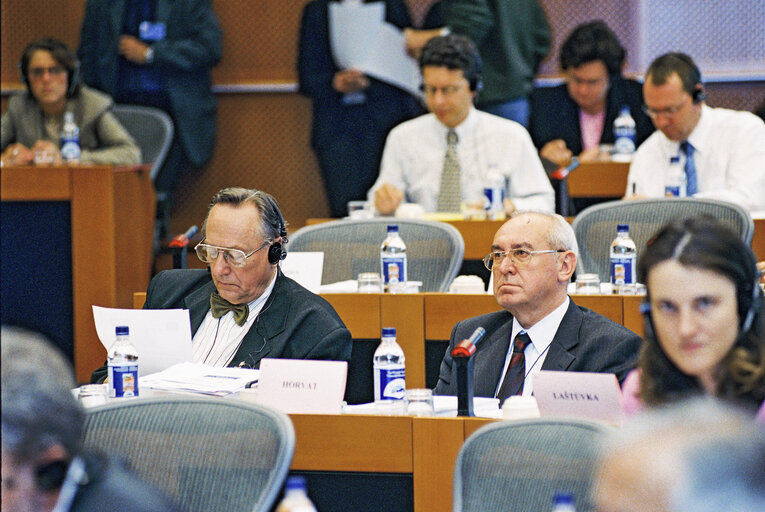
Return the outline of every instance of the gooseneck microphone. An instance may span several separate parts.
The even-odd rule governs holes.
[[[468,339],[463,340],[456,345],[451,354],[457,370],[457,386],[458,416],[474,416],[474,392],[473,357],[476,351],[476,345],[486,333],[484,327],[478,327]]]

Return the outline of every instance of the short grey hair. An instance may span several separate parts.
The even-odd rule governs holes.
[[[72,394],[75,382],[71,366],[62,353],[41,335],[19,328],[3,326],[0,334],[1,360],[1,385],[2,447],[15,457],[24,460],[33,458],[49,447],[60,443],[72,458],[80,452],[85,423],[85,412]]]
[[[579,258],[578,245],[574,231],[570,223],[562,216],[558,214],[535,210],[515,210],[510,217],[511,219],[523,215],[530,215],[541,216],[551,221],[551,229],[545,234],[545,238],[551,248],[558,250],[559,249],[569,250],[574,252],[578,262]]]
[[[258,228],[261,237],[272,241],[282,236],[282,249],[286,244],[286,221],[283,225],[283,218],[275,198],[264,191],[239,187],[230,187],[221,190],[214,195],[208,207],[207,214],[202,227],[202,236],[206,236],[206,224],[211,210],[217,204],[226,204],[237,206],[247,203],[253,204],[259,213],[261,224]],[[284,229],[284,235],[281,234]]]

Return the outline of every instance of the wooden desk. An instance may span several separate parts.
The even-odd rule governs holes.
[[[568,193],[571,198],[588,198],[601,197],[618,199],[624,196],[626,190],[628,173],[630,164],[617,162],[591,162],[587,163],[581,163],[579,167],[573,170],[566,179],[568,187]]]
[[[58,167],[3,167],[0,176],[0,195],[3,202],[27,202],[36,203],[52,201],[69,203],[71,214],[71,243],[74,351],[74,361],[77,381],[88,382],[92,370],[104,363],[105,352],[96,334],[91,305],[131,308],[133,301],[132,292],[146,289],[150,278],[153,253],[152,242],[155,207],[155,197],[147,166],[116,168],[109,166],[62,166]],[[27,269],[31,276],[36,269]]]
[[[765,217],[754,218],[754,234],[751,246],[756,256],[758,261],[765,261]]]

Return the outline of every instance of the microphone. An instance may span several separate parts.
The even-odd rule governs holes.
[[[182,248],[187,246],[190,239],[197,233],[198,229],[197,225],[192,225],[186,232],[178,235],[168,244],[169,247],[174,248]]]
[[[473,357],[476,351],[476,345],[485,334],[485,329],[478,326],[468,339],[463,340],[456,345],[451,354],[456,365],[457,371],[457,386],[458,416],[474,416],[473,400],[474,396]]]
[[[573,157],[571,163],[566,167],[560,167],[551,173],[550,177],[557,180],[562,180],[566,178],[570,172],[577,168],[580,164],[580,163],[577,157]]]

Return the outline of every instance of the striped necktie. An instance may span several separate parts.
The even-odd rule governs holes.
[[[508,368],[497,396],[501,405],[508,396],[519,395],[522,393],[525,379],[525,349],[531,341],[526,331],[522,331],[517,334],[514,342],[512,354]]]
[[[437,207],[437,212],[461,212],[461,182],[459,162],[456,150],[456,145],[458,141],[458,136],[454,130],[450,129],[447,133],[447,141],[448,145],[444,160],[444,164],[442,172]]]
[[[687,183],[686,188],[687,196],[692,196],[698,192],[697,176],[694,157],[695,148],[687,141],[683,141],[680,145],[680,149],[684,153],[686,158],[685,163],[685,170]]]

